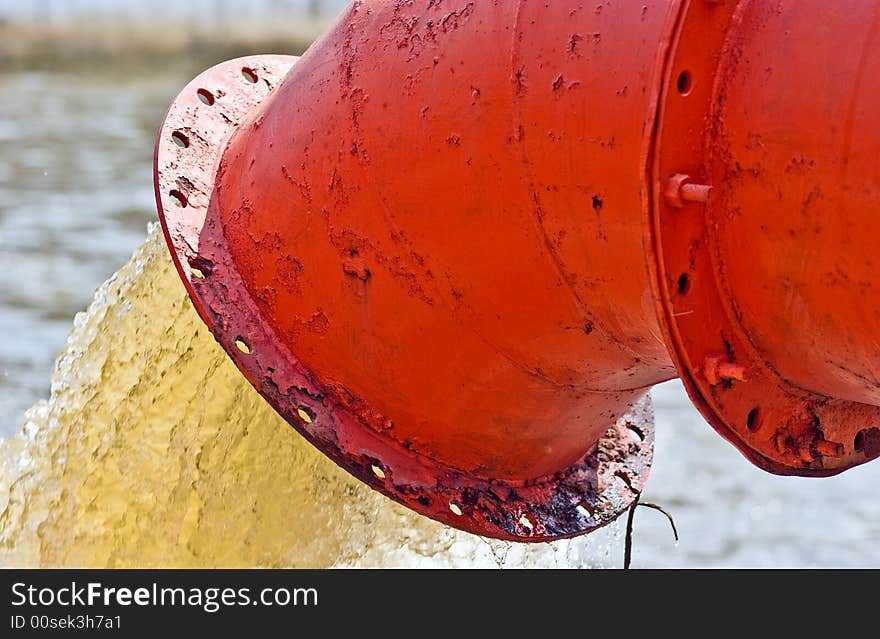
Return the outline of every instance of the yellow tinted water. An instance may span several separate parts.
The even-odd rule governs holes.
[[[98,292],[88,311],[77,316],[64,353],[58,358],[49,400],[38,403],[27,413],[20,434],[0,443],[0,566],[180,567],[479,566],[577,566],[618,564],[620,528],[617,524],[588,538],[551,544],[522,545],[491,541],[450,529],[404,509],[342,472],[290,428],[249,385],[213,339],[192,308],[156,227],[144,245]]]

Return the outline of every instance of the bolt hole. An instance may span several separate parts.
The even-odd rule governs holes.
[[[854,439],[854,445],[855,451],[864,455],[871,459],[880,456],[880,429],[875,427],[871,428],[866,428],[858,432]]]
[[[184,148],[189,148],[190,144],[188,137],[180,131],[174,131],[171,136],[173,140],[179,147]]]
[[[756,432],[760,429],[762,420],[761,421],[760,409],[756,407],[751,410],[748,414],[747,419],[747,427],[750,432]]]
[[[854,448],[856,452],[864,452],[865,448],[866,440],[866,431],[862,430],[855,435],[854,442]]]
[[[685,96],[689,95],[691,93],[693,86],[692,74],[687,70],[680,73],[677,80],[677,89],[680,95]]]
[[[523,514],[519,519],[519,523],[530,531],[534,531],[534,524],[528,515]]]
[[[459,505],[453,502],[449,502],[449,509],[454,515],[458,516],[462,516],[463,512]]]
[[[376,465],[372,465],[371,469],[374,475],[378,478],[383,480],[386,479],[386,474],[380,466]]]
[[[631,423],[627,423],[626,426],[627,428],[638,441],[643,442],[645,441],[645,433],[639,428]]]
[[[204,104],[208,106],[212,106],[215,102],[215,96],[209,91],[205,89],[198,89],[197,94],[200,101]]]
[[[213,263],[209,260],[207,260],[198,256],[196,256],[189,259],[189,265],[192,273],[200,279],[204,279],[211,274]]]
[[[240,337],[235,340],[235,344],[239,351],[245,354],[250,354],[251,350],[247,343]]]
[[[685,295],[689,293],[691,288],[691,281],[690,277],[687,273],[683,273],[678,279],[677,283],[678,295]]]
[[[590,518],[594,515],[594,511],[591,505],[586,502],[582,502],[576,506],[576,511],[582,516],[586,518]]]
[[[307,424],[312,424],[315,418],[314,413],[304,407],[301,407],[296,410],[301,420]]]
[[[188,205],[188,201],[185,195],[181,192],[177,190],[173,190],[169,192],[169,195],[176,206],[180,208],[184,208]]]
[[[241,72],[244,79],[249,83],[253,84],[257,83],[258,79],[259,79],[255,71],[249,68],[244,67]]]
[[[619,482],[623,484],[631,491],[636,492],[631,479],[627,474],[621,471],[615,472],[615,477]]]

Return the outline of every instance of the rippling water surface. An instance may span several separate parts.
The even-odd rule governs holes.
[[[155,218],[152,190],[152,152],[154,135],[166,106],[186,78],[186,69],[148,77],[75,75],[46,73],[0,75],[0,333],[3,337],[0,353],[0,435],[12,433],[25,409],[47,393],[52,362],[63,345],[75,313],[84,309],[98,285],[123,264],[144,239],[147,221]]]
[[[0,437],[15,432],[25,409],[46,395],[54,358],[63,346],[75,313],[85,308],[97,287],[128,259],[145,237],[146,222],[156,218],[152,192],[152,151],[155,132],[167,104],[196,71],[183,65],[148,76],[38,73],[0,75],[0,407]],[[644,499],[662,504],[676,516],[682,542],[675,546],[665,520],[652,510],[639,510],[636,523],[634,564],[638,566],[880,566],[880,462],[829,480],[776,478],[755,469],[710,429],[690,405],[677,382],[661,386],[655,393],[658,426],[656,464]]]

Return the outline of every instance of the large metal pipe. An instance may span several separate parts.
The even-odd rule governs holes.
[[[647,475],[653,438],[645,395],[651,386],[679,374],[707,420],[758,465],[777,473],[827,476],[880,455],[876,362],[880,315],[872,300],[878,180],[869,152],[878,142],[869,117],[880,90],[875,45],[876,3],[681,1],[570,3],[393,2],[354,1],[333,29],[300,59],[270,56],[228,62],[199,76],[171,106],[155,154],[157,199],[168,242],[197,310],[246,376],[280,413],[336,462],[387,495],[433,518],[482,535],[539,541],[586,532],[613,519],[633,502]]]

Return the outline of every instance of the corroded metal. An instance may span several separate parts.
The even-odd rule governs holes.
[[[830,476],[879,456],[880,446],[867,446],[880,423],[880,384],[877,372],[878,300],[876,242],[880,227],[876,213],[880,198],[873,151],[880,143],[871,115],[880,93],[880,59],[872,45],[880,8],[879,3],[852,1],[830,3],[810,2],[690,2],[683,8],[659,106],[657,139],[648,178],[655,187],[650,232],[657,297],[667,342],[689,394],[708,421],[755,464],[773,473],[807,476]],[[689,175],[714,186],[705,206],[679,209],[664,193],[669,175]]]
[[[880,386],[875,365],[879,315],[858,307],[874,293],[878,192],[872,153],[877,135],[868,115],[880,91],[873,44],[876,3],[786,2],[661,0],[570,7],[569,3],[391,3],[353,2],[337,24],[298,62],[278,55],[230,61],[198,77],[171,106],[156,149],[157,200],[169,244],[199,313],[246,376],[285,418],[339,464],[383,493],[430,517],[483,535],[534,541],[574,535],[608,522],[632,503],[647,477],[652,438],[645,392],[678,373],[708,421],[756,464],[775,473],[828,476],[880,455]],[[825,79],[830,83],[820,100],[797,99]]]
[[[210,204],[218,177],[220,153],[251,112],[268,97],[295,59],[279,56],[236,59],[207,71],[190,83],[168,112],[161,131],[156,155],[157,193],[165,234],[197,311],[244,374],[285,419],[347,471],[392,498],[428,516],[467,531],[502,539],[539,541],[581,534],[605,525],[627,509],[644,486],[653,452],[653,425],[651,404],[644,392],[620,416],[606,418],[611,426],[572,463],[552,475],[522,480],[479,477],[413,452],[365,419],[360,402],[348,394],[340,398],[338,390],[321,383],[278,338],[243,283],[230,253],[222,224],[211,217]],[[247,75],[258,75],[260,82],[251,84]]]

